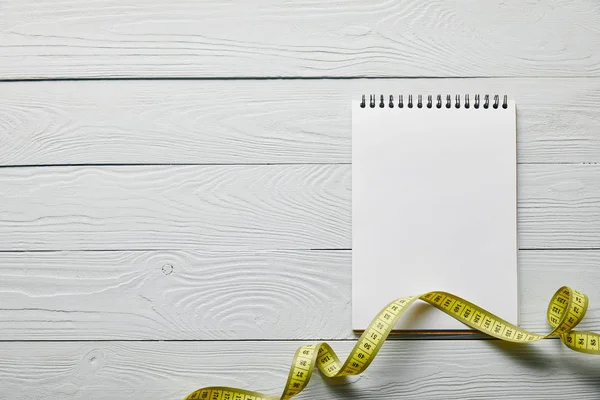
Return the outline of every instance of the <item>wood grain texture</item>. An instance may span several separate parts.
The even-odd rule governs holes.
[[[240,165],[236,166],[167,166],[2,168],[0,174],[0,250],[95,250],[178,249],[191,248],[212,250],[313,249],[351,248],[351,165]],[[519,248],[600,248],[600,165],[520,165],[519,170]]]
[[[0,250],[57,249],[177,249],[181,248],[226,249],[330,248],[349,247],[350,211],[350,166],[307,165],[243,166],[119,167],[98,167],[8,168],[0,171],[1,203],[5,205],[0,213]]]
[[[520,166],[518,173],[518,223],[519,244],[521,248],[600,248],[600,236],[596,230],[600,225],[600,165],[549,165],[545,166],[527,165]],[[540,241],[531,239],[542,235],[546,238]],[[550,226],[551,235],[546,235]]]
[[[282,252],[239,252],[159,251],[155,252],[74,252],[0,253],[0,298],[4,299],[0,311],[0,340],[53,339],[57,340],[80,339],[244,339],[350,338],[350,258],[347,252],[318,252],[304,251]]]
[[[417,0],[253,2],[183,1],[92,0],[87,1],[4,1],[0,7],[0,80],[159,78],[237,78],[233,80],[66,81],[0,82],[0,167],[0,207],[0,398],[24,399],[176,400],[202,385],[228,385],[280,393],[297,340],[351,339],[351,250],[351,173],[351,96],[364,93],[507,93],[518,102],[519,246],[519,252],[520,325],[539,332],[547,331],[544,310],[554,289],[566,283],[590,295],[591,305],[581,329],[599,330],[600,310],[600,164],[600,146],[597,133],[600,120],[600,4],[587,0],[532,2],[494,0],[489,2]],[[522,399],[573,398],[588,400],[600,398],[600,360],[564,349],[556,340],[520,347],[490,341],[392,340],[364,376],[326,383],[317,376],[300,399]],[[244,77],[491,77],[483,79],[283,80],[248,80]],[[185,166],[110,166],[106,164],[220,164]],[[346,356],[354,341],[339,341],[333,346]],[[65,167],[12,167],[58,165]]]
[[[523,163],[573,163],[600,162],[600,143],[597,132],[600,121],[600,79],[520,79],[373,80],[195,81],[12,82],[0,84],[0,165],[93,164],[166,164],[337,163],[351,163],[351,119],[350,98],[361,93],[506,93],[516,100],[518,111],[518,162]]]
[[[381,76],[598,76],[600,72],[600,7],[596,2],[584,0],[554,0],[546,2],[492,1],[473,3],[467,0],[448,2],[413,0],[364,2],[359,0],[324,2],[309,0],[282,2],[270,0],[226,2],[214,1],[191,2],[180,0],[171,2],[167,8],[162,1],[104,0],[85,2],[27,0],[4,2],[0,30],[0,76],[6,79],[150,77]]]
[[[0,340],[196,340],[351,339],[356,337],[351,330],[351,251],[257,251],[253,252],[139,251],[135,252],[68,252],[0,253]],[[590,298],[590,308],[580,328],[599,331],[600,325],[600,251],[521,251],[519,260],[520,304],[520,326],[541,333],[548,332],[545,310],[553,292],[563,285],[569,285],[588,294]],[[398,297],[414,294],[398,292]]]
[[[276,395],[282,390],[293,353],[297,347],[311,342],[260,342],[224,343],[192,342],[109,343],[105,342],[69,343],[0,343],[0,377],[4,394],[9,392],[12,400],[51,399],[146,400],[179,400],[200,386],[223,385],[257,390]],[[488,398],[546,400],[551,393],[555,398],[590,400],[600,397],[600,389],[597,378],[600,373],[600,358],[564,349],[556,339],[528,346],[511,345],[490,341],[397,341],[386,343],[369,369],[362,376],[331,380],[328,385],[320,376],[315,375],[305,391],[297,399],[339,399],[372,400],[385,398],[463,400]],[[343,356],[349,353],[354,342],[333,342],[332,347]]]

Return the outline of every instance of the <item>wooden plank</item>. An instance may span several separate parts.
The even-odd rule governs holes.
[[[264,249],[331,248],[350,247],[350,167],[346,165],[294,165],[242,166],[164,166],[7,168],[0,170],[0,204],[4,205],[0,213],[0,250],[44,250],[91,249],[110,250],[199,248],[204,249]]]
[[[536,4],[501,0],[473,3],[467,0],[445,3],[432,0],[374,1],[347,0],[334,2],[257,0],[253,2],[202,2],[172,1],[167,8],[162,1],[104,0],[85,2],[27,0],[3,3],[0,42],[0,76],[6,79],[160,77],[394,76],[599,76],[600,67],[600,7],[594,2],[583,0],[566,1],[558,0]]]
[[[351,330],[351,251],[308,251],[274,251],[218,252],[184,251],[0,253],[0,297],[4,300],[0,310],[0,340],[180,340],[351,339],[356,337]],[[545,314],[548,302],[556,289],[567,284],[590,295],[590,306],[581,328],[600,331],[600,251],[521,251],[519,268],[520,288],[520,325],[539,333],[547,332],[549,327]],[[398,293],[398,297],[414,293]]]
[[[4,396],[16,400],[25,400],[42,398],[79,399],[103,398],[117,400],[141,399],[154,400],[179,400],[199,387],[223,385],[258,390],[275,395],[281,393],[293,353],[297,347],[311,342],[209,342],[102,342],[30,343],[0,342],[0,374]],[[600,367],[599,358],[562,348],[558,341],[552,340],[528,346],[510,345],[493,341],[396,341],[385,344],[380,354],[362,376],[326,381],[315,374],[300,399],[343,399],[372,400],[386,398],[447,400],[492,398],[546,400],[549,393],[560,393],[560,397],[587,400],[598,399],[600,392],[597,383]],[[349,354],[353,342],[338,342],[331,345],[342,356]]]
[[[327,252],[296,251],[288,252],[212,252],[190,251],[112,252],[68,252],[0,253],[0,297],[5,300],[0,313],[0,340],[51,339],[59,340],[78,339],[281,339],[350,337],[350,263],[348,252],[331,251]]]
[[[240,165],[236,166],[155,166],[8,168],[0,169],[0,251],[25,250],[139,250],[196,248],[209,250],[314,249],[351,248],[351,165]],[[600,241],[600,165],[520,165],[519,170],[519,243],[521,248],[598,248]]]
[[[518,155],[520,163],[575,163],[600,162],[600,143],[597,139],[597,128],[600,121],[600,80],[596,79],[512,79],[372,80],[196,81],[38,82],[0,83],[0,165],[95,164],[151,164],[166,163],[187,164],[294,163],[351,163],[351,96],[362,93],[498,93],[507,93],[516,100],[518,107]]]
[[[273,249],[350,248],[350,165],[274,165],[270,166],[181,166],[10,168],[0,171],[1,198],[4,208],[0,216],[0,250],[165,249],[190,248],[219,249]],[[597,247],[600,231],[597,223],[600,206],[595,199],[600,191],[598,183],[599,165],[523,165],[519,171],[520,188],[519,202],[520,244],[522,248],[581,247]]]
[[[596,230],[600,225],[600,197],[600,165],[521,165],[518,174],[518,220],[519,224],[518,229],[520,248],[600,248],[600,236]]]

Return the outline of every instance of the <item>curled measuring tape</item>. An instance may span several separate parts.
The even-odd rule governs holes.
[[[571,330],[584,318],[588,305],[588,297],[582,293],[565,286],[559,289],[551,299],[547,312],[547,318],[553,330],[545,336],[529,332],[506,321],[470,302],[450,293],[437,291],[415,296],[397,299],[386,306],[374,319],[360,337],[346,360],[342,363],[331,347],[325,342],[299,347],[295,353],[284,390],[281,396],[267,395],[247,390],[225,387],[208,387],[197,390],[187,396],[185,400],[287,400],[299,394],[307,385],[316,366],[325,377],[336,377],[361,374],[373,360],[391,331],[406,309],[418,299],[426,302],[472,328],[495,338],[516,343],[529,343],[556,336],[569,348],[584,353],[600,355],[600,334],[592,332]]]

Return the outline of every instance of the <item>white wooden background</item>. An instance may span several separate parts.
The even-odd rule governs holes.
[[[589,294],[592,304],[582,328],[600,330],[600,3],[588,0],[506,1],[363,0],[146,1],[130,0],[56,1],[0,1],[0,387],[0,399],[47,399],[176,400],[202,385],[232,385],[276,394],[282,389],[293,350],[304,343],[327,339],[344,355],[352,348],[350,280],[351,256],[351,95],[363,93],[508,93],[518,104],[519,257],[522,326],[544,333],[546,303],[556,288],[566,283]],[[567,351],[555,340],[529,346],[515,346],[488,340],[392,340],[364,375],[327,384],[317,375],[299,399],[367,399],[600,398],[600,359]]]

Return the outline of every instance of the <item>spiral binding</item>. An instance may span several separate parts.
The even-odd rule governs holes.
[[[469,94],[464,94],[464,101],[461,102],[461,95],[456,94],[453,103],[451,94],[446,95],[445,102],[442,99],[442,95],[438,94],[434,105],[433,95],[427,95],[426,103],[423,100],[423,95],[420,94],[416,96],[416,108],[435,108],[440,109],[443,107],[449,109],[453,107],[457,109],[462,107],[469,109],[471,106],[476,109],[482,108],[487,109],[491,106],[494,110],[500,108],[508,109],[508,99],[507,95],[503,95],[503,100],[501,105],[499,95],[493,95],[493,102],[490,103],[490,95],[486,94],[483,97],[483,102],[480,101],[480,95],[475,93],[473,104],[471,104]],[[361,108],[377,108],[375,107],[383,108],[387,107],[392,108],[396,107],[401,108],[411,108],[415,107],[413,100],[413,95],[409,94],[406,103],[402,94],[398,95],[398,100],[396,104],[394,95],[389,95],[387,103],[384,95],[379,95],[379,102],[376,95],[373,94],[369,95],[369,102],[367,103],[366,95],[362,94]]]

